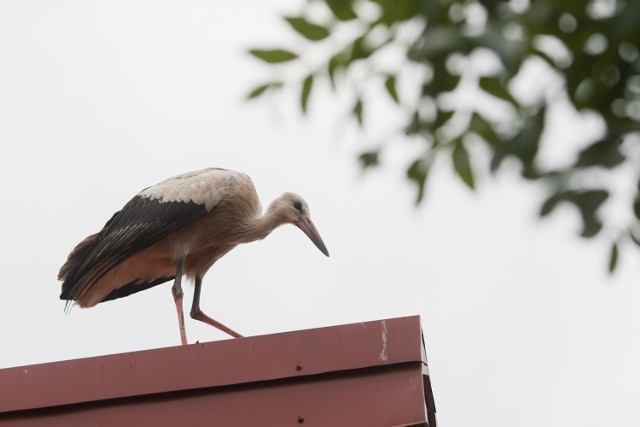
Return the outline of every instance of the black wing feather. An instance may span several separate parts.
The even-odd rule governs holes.
[[[62,286],[61,299],[76,300],[86,293],[89,288],[112,268],[157,242],[168,235],[181,229],[190,224],[207,213],[205,206],[190,202],[163,202],[138,195],[131,200],[105,224],[104,228],[99,232],[94,242],[83,250],[80,258],[73,267],[67,276]],[[120,297],[113,295],[110,299]]]

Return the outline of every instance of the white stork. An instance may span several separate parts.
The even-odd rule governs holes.
[[[307,204],[302,197],[292,193],[284,193],[270,204],[264,215],[255,189],[250,178],[243,173],[217,168],[211,168],[175,176],[141,191],[107,222],[101,231],[86,238],[76,246],[59,272],[58,279],[63,281],[60,299],[74,302],[81,307],[91,307],[102,302],[124,297],[174,279],[172,291],[177,311],[182,345],[187,344],[182,303],[183,293],[181,282],[184,274],[195,282],[194,297],[190,313],[191,317],[209,324],[235,337],[242,336],[206,315],[200,308],[200,296],[203,277],[214,263],[237,245],[263,239],[278,226],[288,223],[296,225],[306,234],[321,252],[328,256],[328,251],[310,218]]]

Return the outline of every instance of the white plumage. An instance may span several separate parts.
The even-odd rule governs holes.
[[[207,211],[211,211],[223,198],[231,193],[251,189],[255,192],[251,179],[244,173],[228,170],[212,168],[198,171],[190,172],[169,178],[140,192],[140,196],[163,202],[178,202],[193,203],[205,206]]]

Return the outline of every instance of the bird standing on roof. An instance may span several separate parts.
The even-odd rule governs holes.
[[[310,217],[307,203],[299,196],[292,193],[284,193],[270,204],[264,216],[256,191],[250,178],[243,173],[217,168],[211,168],[175,176],[141,191],[107,222],[101,231],[86,238],[76,246],[59,272],[58,279],[63,281],[60,299],[74,302],[81,307],[92,307],[99,303],[127,296],[174,279],[172,291],[177,311],[182,345],[187,344],[182,303],[183,293],[181,284],[183,275],[195,281],[194,296],[190,314],[192,318],[208,323],[234,337],[241,335],[206,315],[200,308],[200,296],[203,277],[214,263],[237,245],[263,239],[277,227],[287,223],[296,225],[306,234],[321,252],[328,256],[328,251]]]

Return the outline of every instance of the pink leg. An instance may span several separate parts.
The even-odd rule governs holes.
[[[224,325],[211,318],[201,311],[199,305],[202,277],[196,277],[195,285],[194,296],[193,302],[190,314],[192,318],[201,321],[210,325],[228,334],[235,338],[239,338],[243,336]]]
[[[173,287],[172,288],[172,292],[177,311],[180,335],[182,345],[187,345],[186,331],[184,322],[183,305],[183,291],[181,286],[181,282],[184,271],[184,266],[185,258],[184,256],[179,259],[177,266],[176,274]]]

